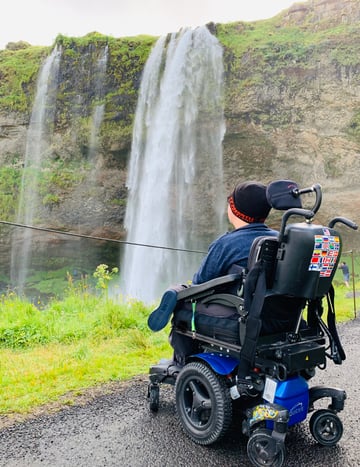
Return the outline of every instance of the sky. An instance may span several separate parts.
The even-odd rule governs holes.
[[[178,31],[183,27],[192,27],[201,26],[211,21],[218,23],[225,23],[235,21],[250,21],[271,18],[300,0],[12,0],[4,2],[1,9],[0,18],[0,49],[4,49],[8,42],[26,41],[33,45],[47,46],[52,44],[59,33],[68,36],[80,37],[94,31],[115,37],[134,36],[141,34],[159,36]]]

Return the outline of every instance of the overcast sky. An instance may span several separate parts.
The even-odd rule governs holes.
[[[4,49],[8,42],[23,40],[33,45],[51,45],[58,34],[79,37],[94,31],[115,37],[130,36],[141,34],[148,34],[158,36],[171,32],[176,32],[182,27],[192,27],[201,26],[211,21],[223,23],[235,21],[248,21],[269,18],[299,1],[293,0],[7,0],[2,3],[0,14],[0,49]]]

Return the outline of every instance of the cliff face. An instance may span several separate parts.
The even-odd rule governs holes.
[[[358,176],[360,167],[360,40],[360,3],[354,0],[310,0],[296,5],[272,19],[254,23],[216,24],[209,27],[224,47],[226,132],[223,147],[226,190],[230,190],[238,179],[258,179],[266,182],[279,178],[295,179],[302,186],[320,183],[325,194],[319,221],[326,222],[337,214],[357,220],[360,207]],[[48,168],[41,183],[42,210],[39,222],[52,228],[79,229],[84,233],[121,238],[127,193],[125,185],[128,159],[131,145],[131,134],[142,70],[156,38],[113,39],[94,33],[80,39],[58,38],[57,43],[63,49],[59,76],[55,118],[47,151]],[[26,145],[26,137],[40,64],[49,53],[49,48],[32,48],[0,51],[0,151],[0,218],[13,221]],[[98,136],[96,169],[90,184],[82,183],[89,177],[91,124],[94,107],[100,103],[105,105],[104,119]],[[101,97],[95,95],[96,63],[103,48],[108,47],[107,70]]]
[[[225,164],[228,183],[232,182],[232,173],[242,178],[258,178],[266,181],[277,178],[288,178],[296,180],[303,186],[318,182],[322,185],[324,194],[319,220],[326,222],[333,216],[342,215],[355,219],[359,218],[360,199],[358,189],[358,177],[360,166],[359,140],[360,43],[357,39],[360,23],[360,4],[355,1],[314,0],[294,6],[268,23],[264,22],[258,26],[263,31],[260,39],[253,25],[233,24],[231,34],[237,30],[247,44],[235,47],[228,38],[228,33],[218,26],[218,34],[225,46],[225,58],[227,65],[227,131],[224,143]]]
[[[93,33],[81,39],[57,38],[57,46],[61,52],[59,70],[53,86],[57,88],[51,92],[57,96],[53,104],[55,111],[52,121],[44,120],[42,131],[46,149],[42,150],[43,168],[38,185],[41,199],[40,209],[36,216],[38,224],[59,229],[71,230],[75,228],[86,234],[109,236],[116,239],[121,235],[127,195],[125,185],[128,153],[131,143],[131,134],[142,70],[155,39],[151,37],[140,37],[133,40],[117,40]],[[40,67],[51,51],[47,48],[32,48],[15,51],[0,51],[0,74],[8,77],[8,87],[20,87],[15,101],[9,103],[5,96],[6,86],[0,87],[0,188],[3,189],[7,175],[6,169],[11,169],[14,181],[10,199],[0,201],[1,216],[3,220],[13,220],[18,202],[20,183],[27,145],[27,133],[33,107]],[[104,111],[96,135],[93,135],[97,109],[102,107]],[[19,70],[26,61],[31,64],[31,71],[18,80]],[[100,69],[101,60],[106,60],[106,66]]]

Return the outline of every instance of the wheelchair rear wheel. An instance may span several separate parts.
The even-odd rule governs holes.
[[[182,426],[187,435],[197,444],[206,445],[212,444],[223,436],[230,426],[232,418],[232,403],[229,392],[223,377],[217,375],[207,366],[200,362],[191,362],[184,367],[177,377],[175,388],[176,396],[176,406],[178,415]]]

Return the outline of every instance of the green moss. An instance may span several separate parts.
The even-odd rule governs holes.
[[[345,42],[341,41],[341,45],[337,45],[331,52],[331,57],[334,62],[340,66],[359,66],[360,62],[360,45],[358,41],[349,42]],[[360,34],[358,30],[356,34]]]
[[[224,49],[224,64],[226,85],[225,107],[232,111],[238,109],[240,101],[246,102],[258,95],[257,103],[269,89],[273,91],[271,96],[267,97],[267,109],[262,101],[261,112],[254,111],[251,120],[269,128],[283,126],[303,119],[302,110],[298,108],[278,110],[285,92],[288,97],[298,95],[306,87],[312,87],[317,80],[319,65],[334,67],[336,73],[357,76],[360,58],[360,44],[352,39],[360,34],[360,24],[355,24],[350,26],[345,24],[335,26],[319,21],[314,22],[310,12],[300,26],[289,24],[285,26],[282,15],[266,20],[249,23],[239,22],[216,25],[216,34]],[[357,124],[353,122],[353,133]],[[273,113],[276,108],[279,113]]]
[[[87,172],[87,165],[86,161],[78,162],[73,161],[69,163],[65,163],[63,160],[59,159],[48,164],[41,172],[39,176],[39,193],[43,204],[49,206],[59,203],[63,194],[82,182],[86,176]]]
[[[67,37],[59,34],[54,42],[62,47],[62,78],[57,95],[55,128],[62,129],[67,128],[75,128],[81,132],[77,137],[81,146],[83,140],[88,139],[88,134],[82,138],[89,128],[91,116],[95,105],[105,103],[105,121],[120,122],[118,135],[121,139],[124,135],[127,141],[132,129],[132,122],[136,106],[137,96],[140,85],[142,71],[151,50],[157,38],[145,35],[118,39],[100,34],[96,32],[92,32],[83,37]],[[38,47],[28,46],[23,48],[14,46],[11,50],[0,51],[0,111],[12,111],[30,114],[36,87],[36,82],[42,62],[49,54],[52,47]],[[94,85],[94,73],[83,73],[84,69],[94,70],[94,64],[104,46],[108,46],[108,53],[107,76],[105,85],[106,93],[102,98],[96,98],[93,93]],[[108,126],[113,136],[114,132],[113,126]]]
[[[28,48],[16,50],[0,50],[0,109],[21,112],[29,112],[34,96],[35,83],[42,61],[49,53],[49,47],[28,47]]]
[[[9,221],[13,220],[16,210],[17,205],[17,201],[21,182],[21,170],[16,167],[8,167],[4,166],[0,168],[0,219],[4,221]]]
[[[61,200],[59,196],[54,194],[48,194],[44,196],[42,202],[44,206],[48,206],[50,207],[59,204]]]
[[[355,113],[350,121],[349,126],[345,129],[350,136],[358,142],[360,142],[360,109],[359,111]]]

